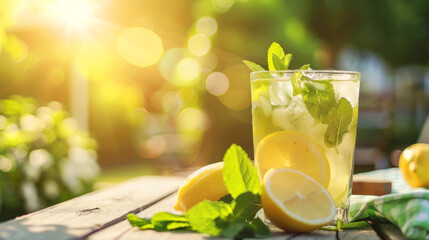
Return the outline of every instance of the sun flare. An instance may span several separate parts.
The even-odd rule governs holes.
[[[77,34],[81,38],[83,37],[92,40],[89,30],[91,26],[97,23],[97,18],[94,16],[96,7],[94,3],[89,0],[55,0],[52,4],[50,10],[58,24],[59,28],[64,29],[66,34],[69,38]]]

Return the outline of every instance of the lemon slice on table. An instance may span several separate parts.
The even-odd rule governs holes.
[[[203,200],[217,201],[221,198],[229,193],[223,179],[222,171],[224,166],[224,162],[220,162],[211,164],[201,168],[196,171],[189,176],[180,187],[178,191],[178,198],[174,208],[179,211],[186,212],[196,204]]]
[[[324,187],[327,188],[330,180],[330,166],[327,158],[321,147],[305,134],[294,131],[278,131],[267,136],[258,144],[255,156],[257,168],[261,177],[262,178],[267,171],[272,168],[281,168],[285,167],[298,170],[312,177]]]
[[[279,169],[272,169],[267,172],[264,178],[261,198],[264,211],[268,219],[275,225],[283,230],[299,232],[311,231],[327,224],[335,217],[335,205],[330,195],[325,188],[312,178],[305,174],[299,171],[287,168],[281,168]]]

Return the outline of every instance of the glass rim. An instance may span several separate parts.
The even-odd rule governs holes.
[[[268,70],[260,71],[254,71],[250,73],[252,74],[256,74],[261,73],[259,74],[268,73],[294,73],[299,71],[315,73],[342,74],[354,74],[358,75],[361,73],[356,71],[342,70],[301,70],[297,69],[295,70],[278,70],[272,71]]]
[[[250,73],[250,80],[253,81],[263,79],[270,80],[274,81],[287,80],[286,78],[292,77],[293,74],[299,71],[310,74],[322,74],[318,77],[312,78],[312,80],[317,81],[322,80],[343,81],[347,81],[351,80],[356,81],[360,81],[361,73],[356,71],[334,70],[288,70],[270,71],[267,70],[263,71],[255,71]],[[332,79],[323,79],[327,76],[331,76]],[[345,75],[337,79],[336,76]]]

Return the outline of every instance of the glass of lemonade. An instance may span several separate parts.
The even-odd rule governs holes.
[[[251,82],[253,138],[255,153],[255,161],[261,180],[268,169],[260,166],[269,166],[269,168],[292,167],[296,166],[305,173],[307,168],[315,168],[304,163],[293,162],[307,155],[296,148],[290,142],[278,143],[280,147],[270,149],[272,156],[285,157],[273,152],[294,152],[285,161],[274,158],[258,159],[258,148],[272,133],[284,132],[286,136],[297,136],[318,147],[314,147],[327,162],[326,167],[328,171],[327,189],[334,201],[337,211],[334,221],[340,220],[346,223],[348,219],[349,198],[351,194],[354,150],[355,146],[358,110],[358,101],[360,78],[360,73],[350,71],[320,70],[288,70],[286,71],[262,71],[250,73]]]

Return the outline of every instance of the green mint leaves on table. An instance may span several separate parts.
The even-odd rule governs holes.
[[[151,218],[140,218],[133,214],[126,215],[131,225],[140,229],[152,229],[158,231],[185,230],[198,232],[216,236],[235,238],[255,237],[259,238],[271,236],[271,232],[265,224],[259,218],[255,218],[256,214],[261,208],[261,186],[256,169],[245,151],[240,146],[233,144],[227,151],[223,159],[224,163],[223,176],[224,181],[230,194],[226,195],[216,202],[205,200],[195,205],[184,215],[177,215],[166,212],[161,212],[157,213]]]
[[[223,178],[228,190],[233,198],[235,199],[241,194],[246,192],[250,192],[256,194],[261,194],[261,186],[257,172],[257,171],[247,154],[240,146],[233,144],[226,152],[223,160],[224,160]]]
[[[328,126],[325,133],[324,140],[326,147],[335,148],[338,153],[337,147],[342,141],[344,136],[348,131],[348,127],[351,122],[353,114],[353,109],[348,99],[342,98],[337,102],[333,84],[328,80],[314,80],[304,75],[304,71],[310,69],[310,64],[303,66],[291,76],[291,83],[293,87],[293,96],[301,95],[304,103],[311,116],[317,121]],[[292,58],[292,54],[286,54],[281,46],[274,41],[269,48],[268,53],[268,69],[271,71],[277,71],[288,70],[289,64]],[[259,65],[250,61],[244,60],[243,62],[253,71],[264,71],[264,69]]]

